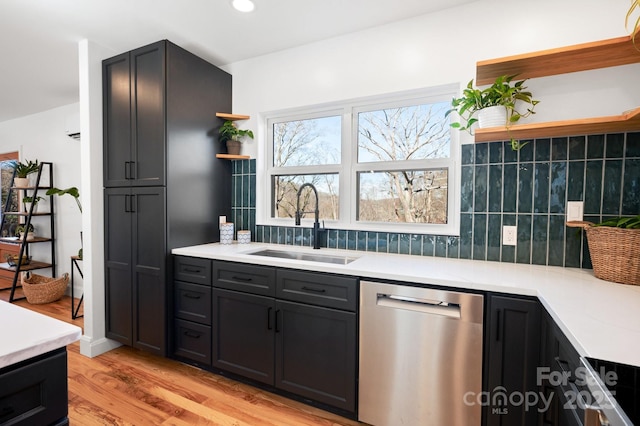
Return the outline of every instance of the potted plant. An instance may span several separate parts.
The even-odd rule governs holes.
[[[597,278],[624,284],[640,285],[640,245],[640,215],[633,217],[618,217],[609,219],[597,224],[584,221],[572,221],[566,223],[568,227],[579,227],[585,230],[594,273]]]
[[[33,241],[35,237],[35,229],[33,225],[31,223],[25,230],[25,228],[24,224],[17,226],[15,236],[19,238],[17,239],[22,239],[22,237],[26,230],[25,241]]]
[[[461,97],[453,99],[451,103],[452,108],[446,112],[446,116],[455,110],[465,124],[458,122],[451,123],[451,127],[467,131],[471,134],[471,127],[477,123],[480,128],[500,126],[506,126],[508,131],[510,125],[535,113],[534,108],[540,102],[533,99],[531,93],[524,84],[527,79],[513,82],[516,75],[497,77],[492,85],[482,90],[473,87],[473,79],[469,82]],[[512,138],[511,143],[512,149],[517,150],[525,145]]]
[[[33,212],[35,213],[37,210],[37,205],[39,201],[44,200],[44,198],[39,196],[24,196],[22,199],[24,207],[24,211],[28,213],[31,211],[31,204],[33,204]]]
[[[72,196],[75,200],[77,206],[78,206],[80,213],[82,213],[82,206],[79,197],[79,192],[77,187],[72,187],[64,189],[60,189],[55,187],[53,187],[47,190],[46,195],[50,196],[55,194],[61,196],[67,194]],[[78,252],[78,256],[81,260],[83,258],[82,237],[82,231],[81,234],[81,247]]]
[[[220,128],[219,130],[220,142],[226,142],[228,154],[235,155],[240,154],[241,143],[240,138],[247,136],[253,139],[255,134],[250,130],[246,130],[238,129],[234,122],[230,120],[226,120]]]
[[[23,188],[29,186],[28,176],[33,173],[37,172],[39,169],[38,159],[34,162],[27,160],[24,162],[14,161],[13,166],[15,173],[14,182],[14,186]]]

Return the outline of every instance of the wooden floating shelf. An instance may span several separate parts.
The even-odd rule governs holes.
[[[640,62],[640,52],[635,49],[631,36],[616,38],[524,54],[477,62],[476,85],[483,85],[492,84],[496,78],[502,75],[518,75],[518,79],[524,79],[610,67],[631,64]]]
[[[227,113],[222,113],[218,112],[217,114],[216,112],[216,117],[232,121],[242,120],[246,120],[250,119],[250,116],[246,115],[233,114]]]
[[[640,107],[634,109],[617,116],[609,116],[592,118],[528,124],[516,125],[510,127],[508,132],[506,128],[498,127],[479,129],[475,129],[475,142],[487,142],[505,140],[513,138],[520,140],[537,138],[570,136],[586,134],[598,134],[633,131],[640,131]]]
[[[246,155],[240,155],[220,154],[216,154],[216,158],[223,159],[235,160],[242,159],[250,159],[250,156]]]
[[[52,264],[48,263],[31,260],[29,264],[20,264],[20,271],[30,271],[40,269],[51,268]],[[6,263],[0,263],[0,269],[3,270],[15,271],[17,267],[12,266],[5,262]]]

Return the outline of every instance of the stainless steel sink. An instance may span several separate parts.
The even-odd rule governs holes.
[[[273,257],[287,259],[307,261],[320,262],[345,265],[350,263],[353,261],[358,259],[358,257],[337,255],[321,254],[294,251],[290,251],[266,249],[247,254],[259,256]]]

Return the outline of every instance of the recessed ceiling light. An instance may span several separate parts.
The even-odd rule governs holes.
[[[252,0],[232,0],[232,4],[235,9],[241,12],[250,12],[254,10],[255,6]]]

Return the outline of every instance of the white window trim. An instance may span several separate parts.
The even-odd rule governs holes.
[[[432,88],[428,88],[330,103],[320,105],[269,112],[260,114],[258,133],[265,142],[260,144],[259,157],[256,167],[258,190],[256,194],[256,220],[258,225],[275,226],[294,226],[293,219],[270,217],[272,190],[270,177],[274,174],[283,173],[290,174],[339,173],[339,200],[349,199],[348,203],[340,201],[340,220],[324,220],[325,228],[380,232],[458,236],[460,224],[461,169],[459,132],[450,128],[451,135],[450,158],[439,160],[410,160],[390,162],[375,162],[375,170],[419,169],[448,168],[448,205],[449,211],[447,224],[399,223],[368,222],[354,220],[357,200],[357,172],[372,169],[369,163],[357,163],[357,144],[351,142],[357,140],[357,128],[355,124],[357,112],[407,105],[413,102],[417,103],[448,101],[459,94],[459,85],[451,84]],[[350,168],[339,165],[323,165],[279,168],[273,167],[273,152],[269,145],[273,135],[272,121],[311,119],[329,115],[342,115],[342,164],[351,164]],[[302,227],[311,227],[313,222],[313,218],[306,218],[302,220]]]

